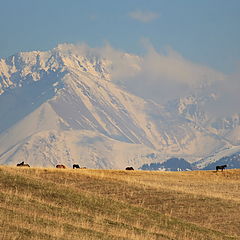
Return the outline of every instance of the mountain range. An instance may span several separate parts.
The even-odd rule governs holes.
[[[172,157],[181,157],[200,168],[204,168],[209,164],[228,154],[232,154],[240,150],[240,115],[237,113],[226,118],[212,118],[204,111],[203,103],[214,98],[214,94],[193,94],[185,97],[174,99],[163,104],[157,103],[150,99],[144,99],[128,91],[122,86],[113,81],[113,71],[119,66],[111,60],[96,53],[79,51],[73,44],[62,44],[49,51],[44,51],[21,52],[7,58],[0,59],[0,164],[13,165],[22,161],[28,162],[32,166],[54,166],[60,163],[70,167],[75,163],[91,168],[101,168],[120,169],[130,165],[138,168],[144,164],[149,164],[153,162],[162,162]],[[129,54],[123,52],[121,60],[130,63],[135,72],[140,68],[140,57]]]

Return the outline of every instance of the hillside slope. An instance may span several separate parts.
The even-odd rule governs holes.
[[[146,240],[161,239],[180,239],[184,240],[195,239],[239,239],[240,233],[239,211],[240,205],[239,188],[240,172],[236,170],[229,170],[223,173],[215,173],[210,171],[177,173],[167,172],[124,171],[102,170],[63,170],[32,168],[20,168],[0,167],[0,236],[5,240],[16,239],[55,239],[70,240],[85,239],[123,239],[127,240],[142,239]]]

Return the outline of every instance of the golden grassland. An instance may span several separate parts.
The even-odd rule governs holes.
[[[176,172],[124,171],[115,170],[65,169],[23,168],[0,166],[0,239],[4,240],[37,239],[56,240],[76,240],[80,239],[87,240],[97,239],[122,240],[147,240],[170,239],[193,240],[240,239],[240,170],[227,170],[222,172],[208,171]]]

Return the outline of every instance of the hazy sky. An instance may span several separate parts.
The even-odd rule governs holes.
[[[0,0],[0,57],[6,57],[20,51],[43,50],[48,50],[54,47],[59,43],[85,43],[92,47],[101,46],[107,43],[115,48],[132,53],[140,54],[144,52],[143,42],[147,40],[152,44],[157,51],[163,51],[168,46],[188,60],[210,67],[225,73],[235,72],[240,61],[240,0],[234,0],[123,0],[119,1],[115,0]]]
[[[210,93],[217,93],[218,99],[213,105],[207,104],[209,111],[221,115],[228,115],[239,111],[240,93],[240,0],[103,0],[0,0],[0,57],[6,57],[21,51],[44,50],[49,50],[61,43],[72,43],[92,51],[97,51],[113,60],[118,69],[114,76],[116,82],[122,82],[127,89],[137,95],[147,98],[151,98],[160,103],[169,99],[187,94],[206,82],[210,83],[206,90]],[[122,51],[142,56],[141,71],[135,74],[130,63],[122,61]]]

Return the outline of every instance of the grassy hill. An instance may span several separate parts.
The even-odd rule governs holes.
[[[219,239],[240,239],[240,170],[228,170],[223,172],[205,171],[179,172],[118,171],[114,170],[63,169],[23,168],[0,166],[0,239],[7,240],[21,239],[68,240],[77,240],[81,239],[90,240],[94,239],[125,240],[137,240],[178,239],[190,240]]]

